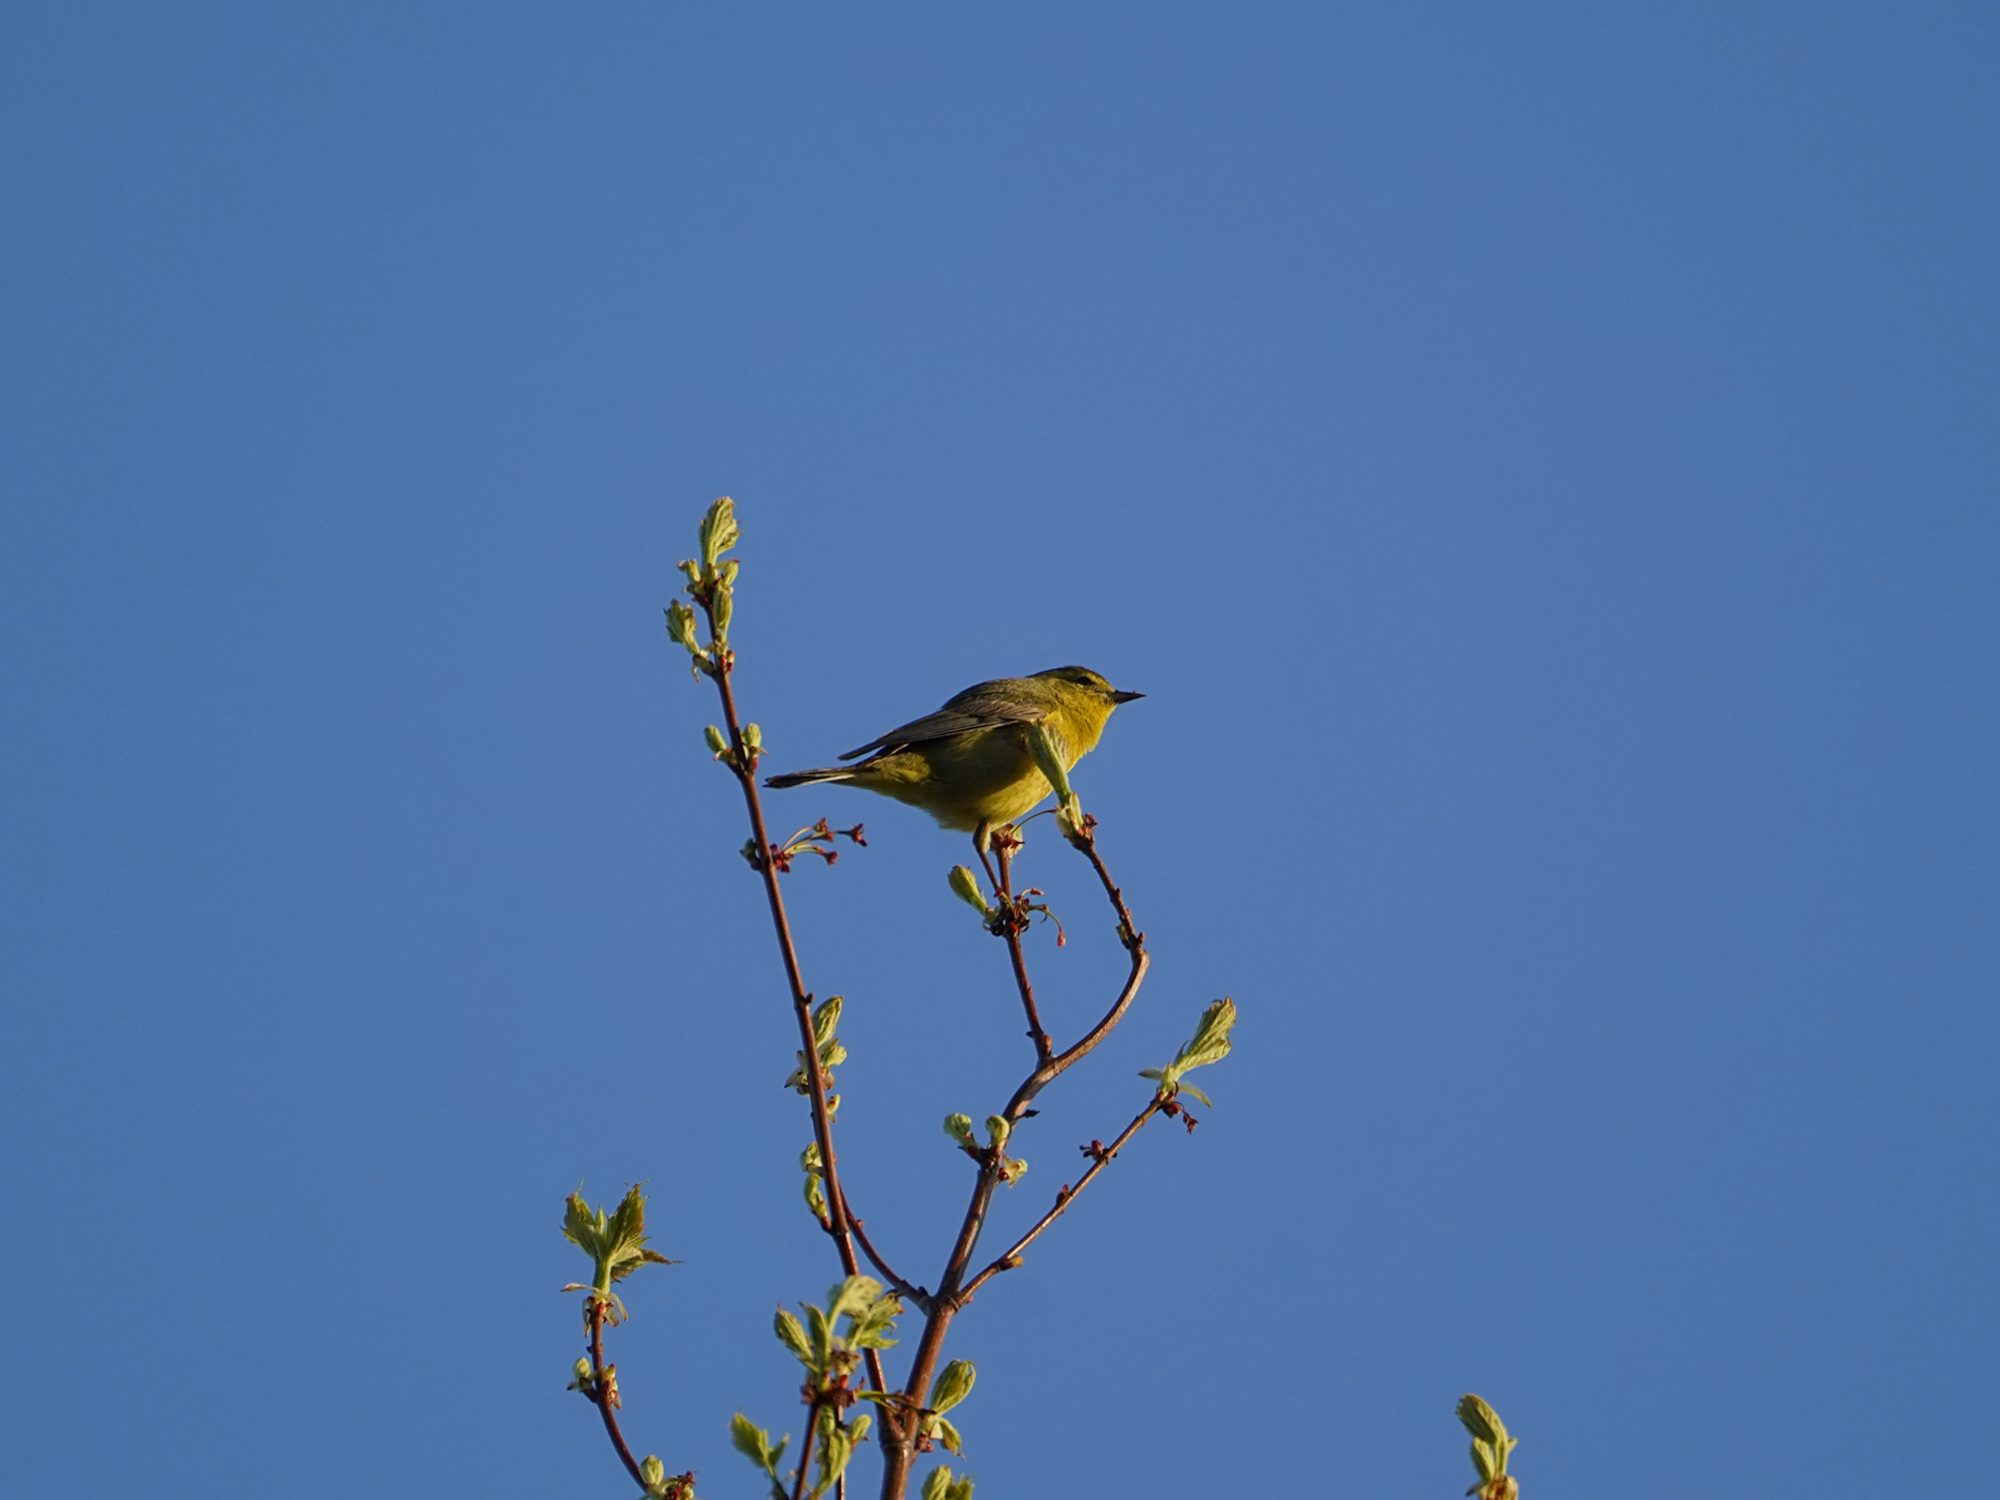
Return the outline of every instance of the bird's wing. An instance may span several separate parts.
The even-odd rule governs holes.
[[[1050,706],[1025,701],[1009,679],[978,684],[954,696],[936,712],[902,725],[838,757],[844,762],[875,753],[887,754],[914,743],[928,742],[1013,723],[1035,722],[1048,716]]]

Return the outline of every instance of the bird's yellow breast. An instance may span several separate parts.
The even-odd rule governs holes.
[[[1018,723],[994,727],[905,747],[856,767],[853,782],[931,813],[945,828],[972,831],[984,824],[1015,823],[1054,791],[1037,763],[1031,744],[1032,725]],[[1099,740],[1109,712],[1093,712],[1094,703],[1079,709],[1060,704],[1042,721],[1066,770],[1072,768]]]

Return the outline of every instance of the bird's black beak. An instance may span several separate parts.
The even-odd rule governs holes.
[[[1143,698],[1145,694],[1137,692],[1114,690],[1111,696],[1114,703],[1120,704]]]

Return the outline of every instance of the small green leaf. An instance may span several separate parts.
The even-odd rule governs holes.
[[[921,1493],[921,1500],[973,1500],[974,1483],[970,1476],[955,1480],[952,1470],[947,1466],[940,1466],[926,1478]]]
[[[853,1432],[835,1421],[832,1407],[821,1407],[821,1440],[818,1455],[819,1473],[813,1488],[814,1495],[824,1494],[837,1482],[851,1460],[855,1439]]]
[[[595,1272],[593,1288],[600,1296],[608,1296],[611,1285],[647,1263],[674,1264],[667,1257],[646,1247],[645,1200],[641,1187],[633,1185],[615,1211],[593,1210],[574,1192],[566,1200],[562,1233],[593,1259]]]
[[[880,1297],[859,1316],[851,1318],[848,1339],[854,1348],[893,1348],[898,1341],[892,1336],[894,1320],[902,1310],[901,1301],[891,1293]]]
[[[951,890],[963,901],[985,917],[991,910],[988,900],[977,879],[969,867],[961,865],[952,867],[948,878]]]
[[[812,1014],[812,1026],[816,1041],[822,1048],[834,1038],[844,1004],[844,996],[833,995],[816,1007]]]
[[[775,1481],[779,1479],[778,1464],[789,1441],[788,1436],[773,1443],[768,1433],[751,1422],[744,1413],[738,1412],[731,1419],[731,1439],[733,1446]]]
[[[741,1454],[762,1465],[768,1436],[750,1420],[747,1415],[739,1411],[733,1415],[730,1424],[730,1435],[732,1444]]]
[[[1232,1000],[1226,996],[1207,1007],[1193,1037],[1179,1049],[1173,1062],[1163,1069],[1141,1069],[1141,1076],[1157,1081],[1162,1094],[1170,1097],[1180,1091],[1182,1075],[1195,1068],[1211,1065],[1227,1056],[1231,1049],[1230,1034],[1236,1019],[1236,1009]],[[1198,1095],[1206,1105],[1206,1096]]]
[[[740,538],[740,531],[734,515],[733,500],[726,495],[714,501],[700,524],[699,537],[703,563],[713,569]]]
[[[997,1150],[1004,1147],[1011,1134],[1011,1125],[1003,1116],[991,1115],[985,1122],[989,1145]]]
[[[834,1347],[832,1324],[827,1314],[814,1304],[802,1304],[806,1313],[809,1332],[810,1357],[807,1362],[808,1368],[817,1374],[823,1374],[830,1364]]]
[[[1461,1397],[1456,1409],[1458,1419],[1472,1436],[1496,1445],[1503,1443],[1507,1437],[1507,1430],[1498,1415],[1490,1405],[1475,1394],[1468,1393]]]
[[[705,741],[717,760],[727,760],[731,753],[728,741],[719,727],[714,725],[707,725],[704,732]]]
[[[811,1364],[811,1351],[803,1326],[798,1318],[787,1309],[781,1307],[776,1310],[774,1321],[774,1331],[781,1342],[803,1363]]]
[[[1470,1445],[1471,1458],[1482,1481],[1490,1481],[1499,1473],[1492,1445],[1484,1439],[1472,1438]]]
[[[1236,1020],[1236,1008],[1232,1000],[1226,997],[1212,1003],[1205,1011],[1193,1038],[1176,1061],[1186,1070],[1212,1064],[1227,1056],[1231,1049],[1230,1034]]]
[[[852,1318],[865,1314],[882,1294],[882,1284],[867,1275],[855,1275],[830,1288],[827,1315],[831,1320],[845,1316]]]
[[[697,638],[694,611],[684,602],[676,598],[666,607],[666,626],[669,637],[695,655],[700,655],[702,650]]]
[[[941,1414],[963,1402],[971,1391],[976,1379],[976,1370],[969,1361],[954,1360],[949,1362],[934,1382],[928,1404],[931,1410]]]
[[[946,1116],[943,1126],[945,1133],[965,1148],[971,1150],[977,1149],[972,1130],[972,1121],[968,1114],[957,1113]]]

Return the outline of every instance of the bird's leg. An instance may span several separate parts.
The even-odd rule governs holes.
[[[990,885],[996,895],[1000,893],[1002,888],[988,854],[992,829],[989,823],[981,822],[974,833],[973,840],[975,851],[980,859]]]

